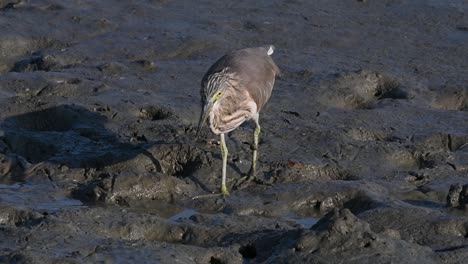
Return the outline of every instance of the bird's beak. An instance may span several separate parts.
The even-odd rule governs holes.
[[[213,106],[213,102],[208,101],[204,106],[200,115],[200,117],[197,130],[196,137],[195,139],[197,140],[200,132],[202,128],[208,117],[210,111]]]

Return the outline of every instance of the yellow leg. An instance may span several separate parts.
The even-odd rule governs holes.
[[[221,140],[220,145],[222,157],[222,163],[223,161],[222,168],[222,178],[221,189],[221,193],[208,194],[204,195],[198,195],[191,198],[193,199],[209,198],[224,197],[228,195],[229,195],[226,184],[226,175],[227,161],[228,151],[227,147],[225,143],[225,139],[224,134],[221,134],[220,137]]]
[[[249,172],[249,176],[255,176],[256,174],[256,167],[257,157],[258,147],[259,135],[261,130],[260,126],[258,122],[256,122],[256,127],[254,131],[254,138],[253,151],[252,164],[251,168]]]
[[[229,193],[226,186],[226,172],[227,162],[228,150],[225,143],[225,139],[224,134],[222,134],[220,135],[221,139],[221,145],[220,143],[222,158],[222,163],[223,161],[222,168],[222,178],[221,193],[224,195],[229,195]]]
[[[256,126],[254,132],[254,140],[252,150],[253,150],[252,163],[251,167],[247,175],[237,180],[236,183],[233,188],[239,190],[245,188],[250,182],[254,182],[258,184],[268,185],[272,185],[269,183],[265,182],[262,180],[257,178],[256,175],[256,167],[258,156],[258,150],[259,136],[261,129],[260,125],[259,124],[259,118],[258,113],[253,119],[255,122]]]

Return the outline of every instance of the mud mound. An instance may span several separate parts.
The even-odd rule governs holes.
[[[25,209],[22,210],[4,205],[0,205],[2,210],[0,211],[2,212],[0,217],[1,221],[0,224],[9,226],[20,227],[32,227],[37,225],[44,219],[44,215],[34,211]]]
[[[457,86],[451,85],[446,85],[438,89],[434,99],[431,105],[436,108],[451,110],[468,111],[468,87],[464,87],[461,85]]]
[[[64,63],[60,59],[55,56],[46,54],[47,55],[36,55],[25,59],[15,63],[14,67],[11,71],[16,72],[20,72],[41,71],[49,71],[56,68],[63,67]]]
[[[98,67],[99,70],[105,74],[110,75],[115,75],[128,71],[128,67],[121,63],[117,62],[109,62],[111,63],[106,63],[99,66]]]
[[[321,259],[329,261],[334,258],[342,258],[348,256],[348,263],[359,263],[370,260],[381,261],[384,259],[398,259],[407,263],[418,263],[422,261],[426,263],[432,263],[431,255],[432,251],[427,248],[386,237],[372,232],[369,224],[359,219],[347,210],[335,210],[321,220],[308,232],[301,234],[295,247],[297,253],[288,254],[290,257],[299,262],[315,261]],[[401,258],[400,252],[406,252],[413,256]],[[376,254],[375,251],[382,251],[377,249],[382,247],[384,254]],[[329,249],[333,249],[331,254],[327,253]]]
[[[293,183],[277,185],[269,188],[259,185],[247,188],[239,195],[227,200],[221,209],[225,212],[235,215],[247,215],[269,217],[280,217],[295,216],[304,218],[311,217],[319,217],[336,208],[341,208],[345,207],[350,209],[357,213],[372,209],[380,206],[385,203],[393,203],[390,201],[384,201],[380,195],[386,191],[380,186],[369,183],[357,181],[316,181],[310,180],[297,183]],[[200,202],[194,206],[206,210],[210,206],[217,207],[214,204]]]
[[[270,164],[270,171],[266,176],[270,182],[278,183],[297,182],[303,180],[317,179],[318,180],[357,180],[360,178],[341,168],[333,164],[309,164],[290,160],[286,162],[277,162]]]
[[[70,167],[101,168],[130,158],[144,150],[131,145],[120,142],[115,135],[104,127],[107,118],[97,113],[75,105],[62,105],[7,118],[2,125],[6,129],[3,138],[10,152],[21,156],[31,163],[36,163],[46,161],[59,164],[65,164]],[[64,144],[72,141],[72,145]]]
[[[381,261],[383,259],[398,259],[406,263],[418,263],[422,261],[426,263],[433,263],[432,252],[429,248],[423,247],[371,231],[369,224],[359,219],[348,210],[335,210],[329,213],[309,230],[285,231],[270,231],[258,236],[256,240],[250,242],[243,248],[255,249],[255,261],[262,262],[278,261],[286,263],[300,263],[333,262],[346,258],[348,263],[358,263],[369,260]],[[401,252],[406,252],[402,255],[410,254],[412,257],[402,257]],[[271,244],[273,240],[279,241],[279,243]],[[376,251],[385,253],[376,253]]]
[[[47,71],[59,66],[63,66],[63,63],[61,59],[53,55],[41,54],[42,49],[43,50],[54,48],[66,48],[68,44],[49,36],[29,37],[21,37],[9,34],[4,34],[0,39],[0,48],[3,50],[8,50],[9,52],[0,55],[0,72],[13,71],[18,72],[42,70]],[[27,56],[29,51],[34,51],[28,54],[35,53],[33,56]],[[25,58],[18,60],[18,56],[25,56]],[[14,6],[10,4],[8,9]]]
[[[4,154],[9,151],[4,150],[0,156],[0,174],[2,183],[10,183],[22,180],[26,170],[27,170],[25,162],[22,158],[15,155],[10,155]]]
[[[368,71],[359,71],[359,72],[342,75],[338,75],[331,83],[323,86],[324,95],[324,101],[331,106],[355,109],[366,109],[373,108],[378,100],[381,100],[386,98],[397,99],[407,99],[407,93],[403,91],[398,81],[380,73]]]
[[[201,167],[203,164],[208,165],[208,161],[205,152],[200,149],[194,147],[190,145],[184,144],[163,144],[161,145],[156,145],[148,149],[149,154],[150,153],[160,162],[162,170],[165,174],[172,175],[178,177],[185,177],[189,176],[195,172],[197,168]]]
[[[58,149],[54,144],[40,138],[31,137],[26,135],[16,134],[8,134],[4,136],[4,140],[7,144],[11,146],[10,150],[14,153],[23,157],[27,160],[32,163],[38,163],[47,160],[52,157],[57,153]]]
[[[150,107],[141,108],[140,111],[141,116],[143,119],[152,120],[150,121],[162,120],[167,119],[172,117],[176,117],[174,111],[165,107],[149,106]]]
[[[205,179],[200,179],[195,176],[198,170],[205,168],[209,168],[208,158],[205,152],[200,149],[184,144],[156,144],[145,149],[140,149],[140,153],[135,152],[135,156],[121,162],[116,162],[104,171],[93,171],[87,180],[76,187],[72,192],[73,197],[88,203],[104,202],[113,203],[126,206],[138,206],[140,202],[151,203],[156,199],[158,204],[161,200],[168,201],[172,201],[175,197],[184,198],[194,196],[201,183]],[[113,171],[115,167],[120,169],[120,173],[106,173],[105,171]],[[140,171],[139,175],[135,175],[134,171]]]

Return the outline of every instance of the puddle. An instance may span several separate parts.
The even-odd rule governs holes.
[[[83,206],[82,202],[78,200],[72,199],[66,196],[61,190],[56,188],[51,185],[38,185],[18,184],[11,184],[13,185],[0,184],[0,202],[4,204],[11,205],[18,207],[23,207],[37,210],[56,211],[67,209],[74,207]]]
[[[404,200],[402,201],[415,206],[428,208],[433,209],[445,209],[446,207],[446,205],[444,204],[431,201],[423,200]]]
[[[22,187],[24,185],[17,183],[9,185],[7,184],[0,184],[0,189],[18,189]]]
[[[305,217],[301,218],[300,216],[294,215],[292,214],[279,220],[282,220],[299,225],[303,228],[309,228],[311,227],[318,222],[320,218],[310,217]],[[177,221],[181,219],[188,218],[189,218],[194,215],[198,214],[200,213],[193,209],[181,209],[181,210],[174,214],[166,218],[172,221]]]
[[[176,221],[183,218],[188,218],[196,214],[198,214],[198,212],[192,209],[186,209],[182,211],[170,217],[169,216],[169,220]]]
[[[149,203],[146,201],[132,201],[127,209],[127,210],[138,213],[143,213],[155,215],[159,217],[169,219],[174,216],[188,209],[182,206],[164,201],[157,201]]]
[[[293,221],[298,224],[302,226],[301,227],[305,228],[309,228],[311,227],[319,221],[319,218],[309,217],[308,218],[292,219],[289,220]]]
[[[320,218],[312,217],[302,217],[292,213],[290,214],[289,214],[285,217],[283,217],[283,220],[288,222],[292,222],[296,224],[301,226],[303,228],[310,228],[320,220]]]
[[[133,203],[131,207],[127,209],[133,212],[144,213],[148,213],[163,218],[173,221],[176,221],[183,218],[188,218],[199,213],[195,210],[169,203],[165,202],[157,202],[153,203]]]

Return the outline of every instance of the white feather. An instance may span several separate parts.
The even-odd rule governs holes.
[[[271,44],[267,52],[268,55],[272,55],[274,52],[274,46],[272,45]]]

